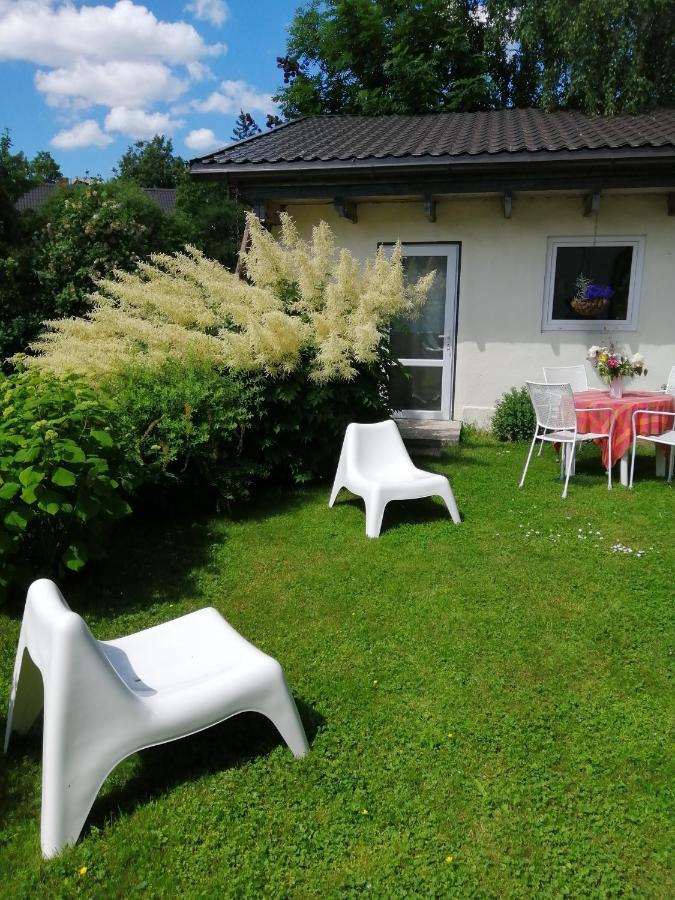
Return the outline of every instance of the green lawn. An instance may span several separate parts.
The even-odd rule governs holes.
[[[264,719],[243,716],[184,740],[127,759],[105,783],[78,845],[47,864],[39,858],[40,734],[16,739],[0,771],[0,895],[7,897],[295,897],[371,895],[381,897],[670,897],[672,710],[668,678],[672,639],[674,487],[654,478],[653,458],[641,458],[635,491],[607,490],[596,447],[584,450],[564,502],[550,450],[534,461],[524,490],[516,490],[526,446],[499,446],[475,436],[434,465],[450,477],[464,522],[456,527],[436,500],[391,504],[379,541],[365,538],[362,505],[344,492],[333,511],[327,508],[328,486],[283,493],[268,492],[232,518],[199,515],[128,520],[108,560],[63,590],[100,639],[135,631],[211,604],[250,640],[281,661],[305,722],[312,750],[296,762]],[[21,610],[6,607],[0,617],[0,661],[2,729]],[[634,549],[632,554],[611,550],[616,543]]]

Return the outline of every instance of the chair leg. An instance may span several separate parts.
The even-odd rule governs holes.
[[[632,446],[631,465],[630,469],[629,486],[628,484],[629,490],[633,488],[634,473],[636,450],[636,441],[637,443],[636,435],[633,436]]]
[[[54,745],[52,730],[46,722],[43,740],[42,805],[41,822],[41,844],[43,857],[47,859],[59,854],[65,847],[76,843],[104,780],[108,774],[124,757],[124,753],[118,754],[112,761],[108,755],[103,758],[93,758],[85,742],[79,751],[72,747],[67,750]]]
[[[612,470],[613,462],[612,457],[611,438],[611,434],[608,438],[608,490],[612,490]]]
[[[387,503],[378,495],[364,498],[366,513],[366,533],[369,538],[375,538],[379,537],[384,511]]]
[[[452,489],[447,479],[445,486],[444,484],[443,491],[438,494],[445,502],[453,522],[456,524],[460,524],[461,520]]]
[[[519,489],[523,486],[535,444],[537,440],[538,434],[537,430],[535,430],[535,434],[533,438],[527,458],[524,470],[519,484]]]
[[[268,701],[260,707],[259,711],[269,719],[276,727],[282,738],[296,758],[301,758],[308,752],[309,747],[304,729],[295,703],[282,675],[282,683],[277,686],[271,694]]]
[[[540,456],[541,456],[543,448],[545,442],[542,440],[540,443],[539,450],[537,455]]]
[[[675,459],[675,446],[671,446],[670,448],[665,450],[665,452],[669,453],[669,457],[668,482],[672,482],[673,479]]]
[[[343,486],[337,479],[336,480],[333,486],[328,504],[329,508],[332,508],[337,497],[339,493]]]
[[[565,499],[567,497],[568,487],[569,480],[572,468],[572,464],[574,459],[574,443],[568,446],[567,460],[566,475],[564,487],[562,495],[562,499]]]

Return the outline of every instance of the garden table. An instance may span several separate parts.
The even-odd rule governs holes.
[[[598,407],[612,408],[614,415],[614,425],[612,441],[612,462],[620,461],[620,480],[622,485],[628,486],[628,476],[629,460],[632,444],[632,415],[636,410],[645,409],[653,410],[653,413],[637,415],[636,420],[636,429],[641,435],[660,434],[672,427],[672,420],[657,413],[675,411],[675,398],[670,394],[661,392],[641,391],[629,391],[624,393],[622,398],[611,398],[608,391],[591,390],[573,394],[574,398],[579,432],[608,431],[610,412],[597,410]],[[666,455],[663,447],[657,447],[656,474],[662,477],[666,474]],[[606,468],[608,461],[608,440],[601,439],[596,442],[602,447],[602,461]]]

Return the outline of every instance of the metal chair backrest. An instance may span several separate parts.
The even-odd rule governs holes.
[[[668,393],[675,396],[675,366],[673,366],[670,371],[665,390]]]
[[[563,430],[576,429],[576,417],[573,391],[570,383],[560,383],[554,384],[544,383],[526,382],[527,387],[535,412],[537,424],[547,430]]]
[[[586,368],[582,365],[576,365],[565,367],[543,367],[544,379],[546,383],[552,384],[569,383],[574,393],[588,390],[588,381]]]

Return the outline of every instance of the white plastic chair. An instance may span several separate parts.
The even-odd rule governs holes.
[[[635,464],[636,446],[638,440],[652,443],[664,447],[664,453],[666,448],[670,448],[670,457],[668,469],[668,482],[672,482],[675,460],[675,413],[658,411],[658,414],[653,410],[635,410],[632,416],[632,434],[633,432],[631,467],[629,483],[629,488],[633,488],[634,468]],[[659,435],[641,435],[636,432],[636,425],[635,418],[641,414],[667,416],[674,419],[673,428]]]
[[[664,392],[673,395],[675,398],[675,366],[673,366],[670,371]]]
[[[392,500],[416,499],[439,495],[445,502],[454,523],[459,524],[461,520],[450,484],[445,476],[420,470],[412,463],[394,420],[388,420],[383,422],[372,424],[351,423],[346,430],[336,475],[328,506],[332,507],[340,490],[344,488],[363,498],[366,510],[366,535],[373,539],[379,537],[385,506]]]
[[[48,859],[76,841],[104,779],[119,762],[136,751],[192,734],[246,710],[261,713],[272,721],[295,756],[301,757],[309,750],[305,734],[280,664],[246,641],[211,607],[117,640],[96,641],[81,617],[70,610],[54,582],[45,579],[34,582],[28,592],[17,652],[5,737],[5,753],[13,730],[26,734],[44,706],[41,839],[43,856]]]
[[[576,365],[564,367],[543,367],[544,383],[552,384],[569,383],[574,393],[588,390],[588,381],[586,369],[584,365]]]
[[[611,442],[614,425],[614,414],[612,408],[599,408],[595,411],[605,411],[611,413],[611,423],[608,432],[578,433],[573,391],[570,384],[553,384],[526,382],[535,412],[536,420],[535,431],[519,486],[523,487],[530,460],[537,440],[560,444],[567,447],[567,454],[561,454],[561,477],[564,462],[567,455],[565,480],[562,498],[567,498],[568,484],[577,444],[602,438],[609,440],[608,476],[608,489],[612,488],[611,475],[612,464],[611,453]]]

